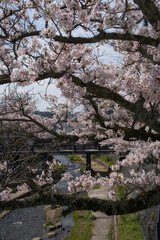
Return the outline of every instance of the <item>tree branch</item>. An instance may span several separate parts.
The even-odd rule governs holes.
[[[158,26],[158,21],[160,21],[160,13],[158,9],[155,5],[153,1],[149,0],[134,0],[134,3],[138,5],[140,9],[146,18],[154,28],[157,28]]]
[[[99,42],[103,40],[115,40],[132,41],[136,41],[142,44],[153,46],[158,46],[159,42],[160,44],[160,38],[156,39],[139,35],[128,33],[125,34],[121,33],[112,32],[112,33],[105,32],[104,30],[100,29],[98,29],[99,32],[100,33],[92,37],[76,37],[68,36],[70,37],[56,35],[53,39],[58,42],[72,44],[78,44],[95,43]],[[23,38],[35,36],[40,36],[40,31],[35,31],[31,32],[24,32],[16,38],[15,38],[10,42],[14,43],[17,41],[22,40]],[[0,35],[0,38],[5,39],[6,37],[7,36]]]
[[[147,124],[150,128],[154,130],[158,133],[160,134],[160,123],[157,119],[153,118],[152,112],[148,112],[143,106],[141,106],[137,103],[132,103],[127,100],[121,96],[121,95],[106,87],[103,87],[91,82],[85,83],[80,79],[77,77],[72,75],[72,80],[74,84],[83,88],[84,87],[85,87],[88,93],[92,94],[98,98],[108,99],[113,101],[120,105],[120,106],[125,108],[125,109],[130,111],[137,115],[139,121],[142,121]]]
[[[94,43],[99,42],[103,40],[115,40],[132,41],[136,41],[142,44],[144,44],[152,46],[158,46],[159,42],[160,44],[160,39],[154,39],[150,37],[144,37],[144,36],[127,33],[126,34],[118,33],[109,33],[99,29],[97,30],[100,32],[99,34],[95,36],[90,38],[80,37],[67,37],[55,36],[54,39],[55,41],[68,43],[73,44],[77,44]]]
[[[108,215],[119,215],[128,214],[143,210],[157,205],[160,204],[160,187],[158,187],[154,189],[147,192],[140,193],[136,198],[132,198],[127,200],[119,200],[115,201],[107,200],[103,200],[95,198],[87,198],[74,195],[66,194],[53,194],[49,192],[45,193],[41,196],[40,197],[37,193],[29,197],[7,201],[0,201],[0,209],[2,210],[11,209],[11,210],[19,208],[34,207],[34,206],[50,204],[59,204],[64,206],[68,206],[70,209],[70,211],[79,210],[90,210],[103,212],[107,214]]]
[[[94,115],[96,119],[99,123],[101,127],[107,129],[112,129],[116,134],[118,130],[123,130],[125,135],[123,140],[130,141],[130,139],[135,138],[138,140],[142,140],[147,141],[150,137],[153,141],[160,140],[160,134],[154,134],[146,132],[144,128],[137,129],[126,127],[122,127],[118,125],[116,125],[112,128],[105,125],[105,123],[106,119],[102,117],[99,113],[98,105],[97,105],[96,101],[93,101],[92,97],[87,95],[87,96],[84,97],[88,100],[94,109],[95,110],[95,114]]]
[[[65,73],[66,75],[66,71],[58,72],[48,71],[50,72],[46,72],[44,73],[39,75],[35,80],[36,81],[45,80],[43,79],[50,78],[59,78],[63,76]],[[11,83],[10,75],[0,75],[0,85]]]

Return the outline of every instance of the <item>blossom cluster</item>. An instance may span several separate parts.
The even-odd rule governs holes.
[[[0,192],[0,200],[4,201],[5,200],[9,200],[10,198],[10,194],[12,190],[11,188],[7,187],[7,188]]]
[[[46,161],[46,166],[47,164],[46,170],[43,170],[41,174],[42,175],[36,175],[36,179],[37,183],[41,186],[45,184],[52,184],[54,180],[52,174],[53,176],[53,172],[54,172],[62,165],[58,160],[54,159],[53,160],[52,162]]]
[[[137,170],[133,169],[128,172],[128,178],[126,175],[125,177],[123,173],[118,173],[117,171],[113,171],[109,176],[110,177],[103,177],[99,175],[95,177],[91,176],[91,174],[89,171],[84,173],[84,174],[79,177],[73,178],[73,176],[67,175],[63,177],[68,180],[68,190],[73,193],[81,192],[90,190],[96,185],[107,185],[111,187],[111,189],[115,189],[118,186],[123,186],[127,189],[126,193],[132,193],[136,188],[136,192],[141,192],[143,188],[143,191],[150,190],[155,187],[160,185],[160,176],[159,172],[155,172],[154,170],[150,171],[140,170],[139,171],[137,167]],[[116,200],[118,196],[116,192],[117,191],[111,190],[108,193],[108,198],[112,200]],[[115,170],[114,166],[114,164],[111,168]]]

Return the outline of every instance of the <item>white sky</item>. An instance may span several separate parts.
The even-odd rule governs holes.
[[[36,96],[38,100],[37,106],[39,111],[45,111],[48,104],[40,97],[45,95],[45,93],[50,94],[52,94],[56,96],[60,99],[62,99],[60,90],[53,84],[52,84],[48,87],[47,88],[48,79],[41,81],[38,83],[34,83],[30,85],[24,87],[18,86],[18,91],[21,92],[25,91],[29,91],[33,92]],[[0,85],[0,94],[3,94],[8,85],[4,84],[6,85]]]

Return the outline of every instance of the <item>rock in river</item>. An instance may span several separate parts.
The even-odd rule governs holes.
[[[56,236],[58,234],[55,232],[49,232],[48,235],[49,238]]]
[[[51,221],[53,226],[56,226],[57,224],[57,227],[60,227],[60,222],[59,224],[60,220],[59,222],[60,217],[62,214],[62,207],[54,208],[54,209],[50,206],[52,205],[47,205],[46,207],[45,205],[44,213],[44,217],[47,221]]]

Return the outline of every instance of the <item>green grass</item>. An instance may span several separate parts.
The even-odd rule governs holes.
[[[81,157],[79,155],[71,154],[67,156],[68,158],[74,161],[81,161]]]
[[[65,173],[66,167],[64,165],[60,165],[57,169],[56,167],[56,170],[63,173],[64,171]]]
[[[85,170],[86,172],[86,167],[84,167],[80,169],[80,172],[82,175]]]
[[[110,155],[106,155],[98,156],[97,154],[96,158],[100,160],[110,166],[111,165],[115,165],[115,163],[111,160],[111,156]]]
[[[109,238],[109,240],[113,240],[113,224],[111,224],[110,227],[108,236]]]
[[[100,189],[101,186],[100,185],[96,185],[92,188],[95,190],[96,189]]]
[[[126,194],[128,191],[128,190],[127,186],[122,186],[124,185],[120,186],[117,186],[117,190],[118,198],[119,200],[124,198]]]
[[[54,226],[53,225],[52,221],[48,220],[45,225],[45,229],[46,228],[50,226]]]
[[[71,232],[70,236],[66,236],[64,240],[89,240],[91,237],[92,233],[92,229],[93,225],[94,225],[93,220],[89,219],[89,216],[92,216],[91,211],[85,210],[83,211],[74,211],[73,214],[73,220],[75,224],[74,225],[71,230]]]
[[[120,220],[117,226],[118,231],[117,236],[118,236],[118,240],[142,240],[144,239],[142,233],[141,229],[139,225],[139,218],[137,213],[128,215],[120,216]]]
[[[17,189],[13,188],[11,192],[12,193],[16,193],[17,191]]]
[[[118,233],[117,232],[118,240],[141,240],[145,239],[143,237],[142,231],[139,225],[139,215],[136,213],[132,214],[124,215],[120,216],[120,219],[117,225],[117,229]],[[128,189],[127,190],[127,186],[123,186],[122,184],[122,186],[118,186],[117,189],[118,199],[122,199],[125,196]]]

